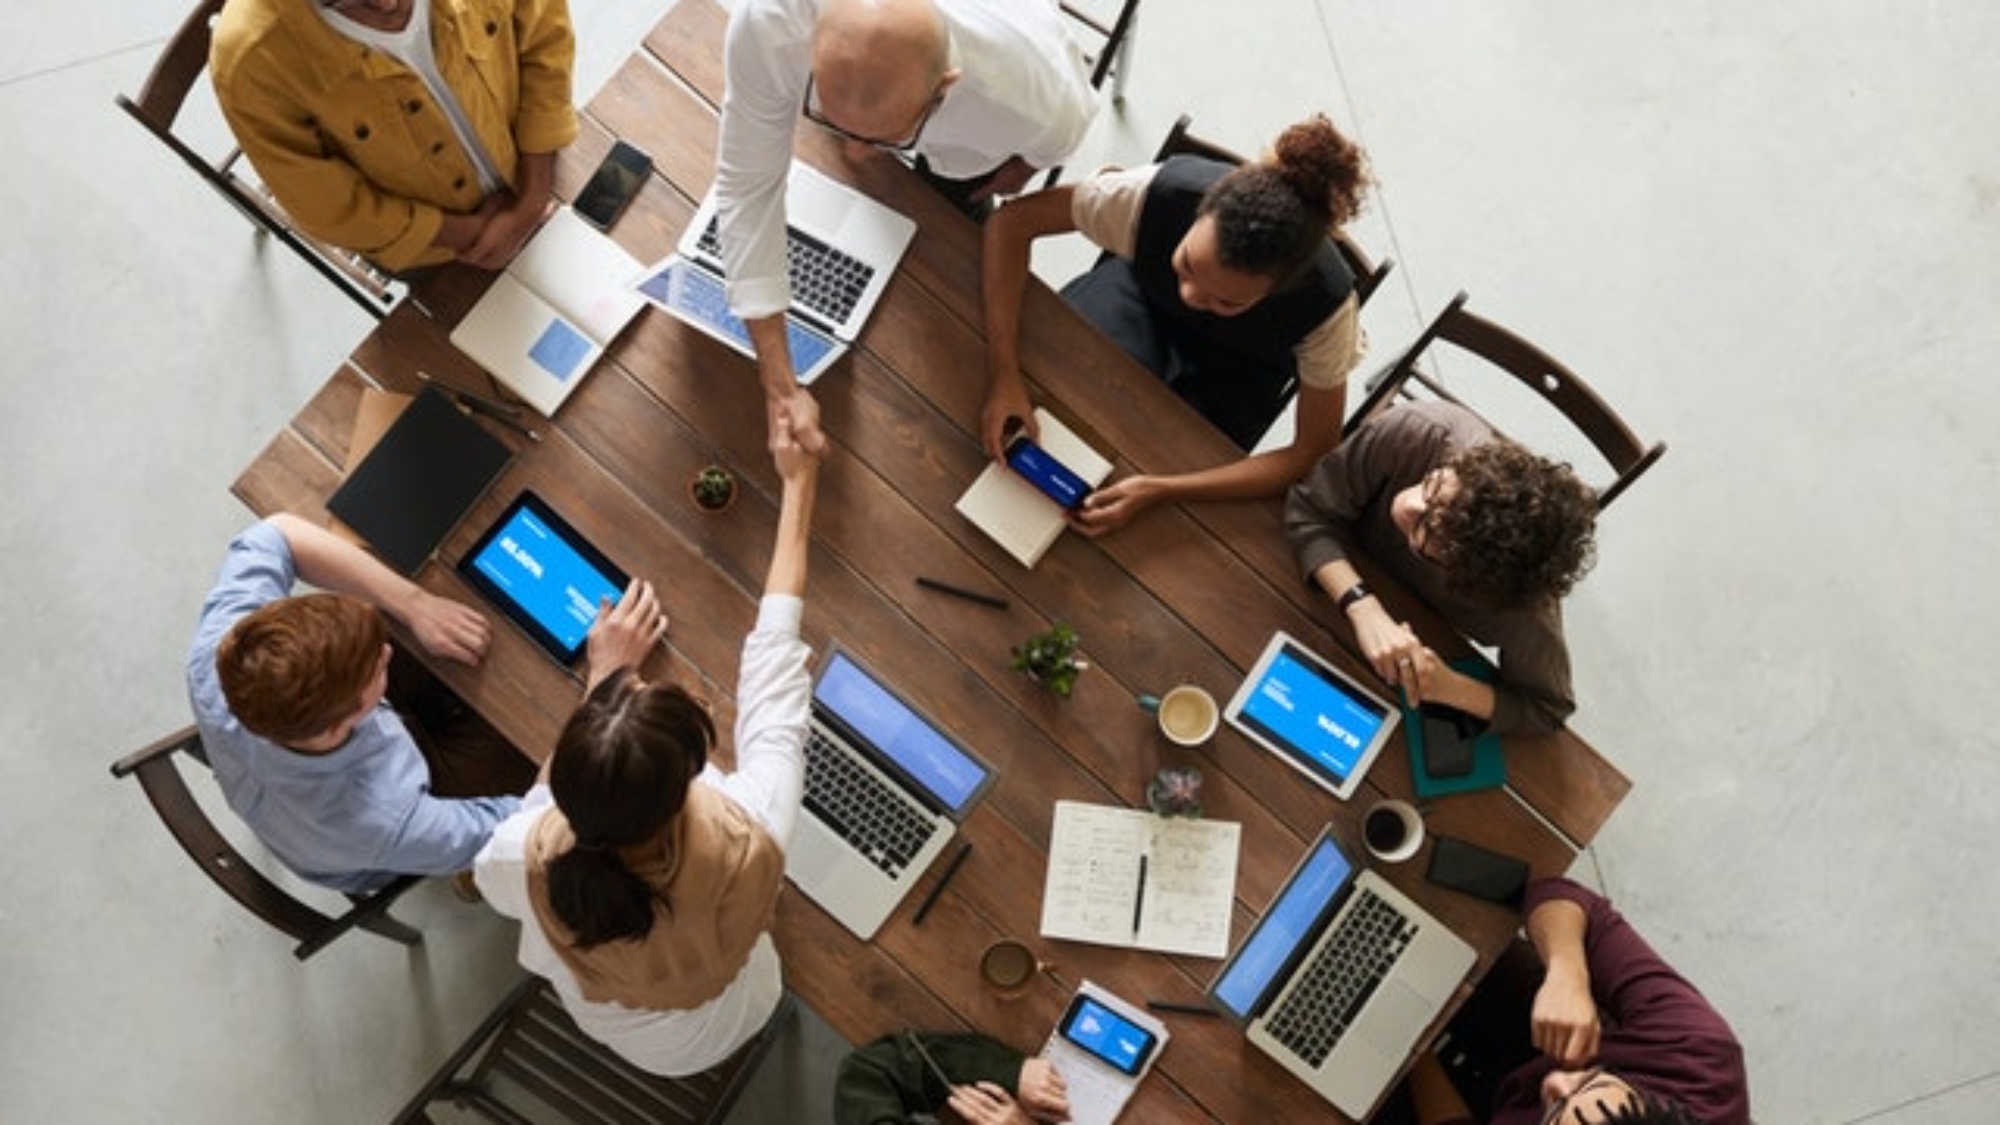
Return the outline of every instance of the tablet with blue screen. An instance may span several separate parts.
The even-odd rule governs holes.
[[[562,666],[573,666],[583,651],[588,630],[598,614],[602,598],[617,602],[628,583],[628,577],[532,492],[523,491],[459,561],[457,571]]]
[[[1350,797],[1398,725],[1401,711],[1283,631],[1276,633],[1225,711],[1226,721],[1340,798]]]

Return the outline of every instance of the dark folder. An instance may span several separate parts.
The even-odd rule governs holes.
[[[407,576],[419,568],[510,459],[511,451],[433,387],[425,387],[393,422],[377,444],[352,470],[327,503],[330,512],[362,536],[379,558],[396,571]]]

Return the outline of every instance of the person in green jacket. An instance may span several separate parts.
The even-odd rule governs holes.
[[[850,1053],[840,1066],[835,1085],[835,1125],[905,1125],[915,1114],[929,1114],[947,1106],[970,1125],[1027,1125],[1035,1121],[1063,1121],[1070,1115],[1065,1082],[1060,1074],[1046,1059],[1032,1058],[985,1035],[907,1031],[881,1038]]]

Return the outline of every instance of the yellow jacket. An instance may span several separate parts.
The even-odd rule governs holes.
[[[299,227],[324,240],[362,253],[392,272],[446,261],[450,252],[431,248],[445,212],[470,213],[482,203],[477,172],[420,77],[393,60],[338,34],[312,8],[320,0],[228,0],[215,28],[210,66],[218,101],[244,154]],[[503,176],[515,178],[520,155],[555,152],[573,140],[579,128],[571,97],[574,37],[565,0],[431,0],[433,45],[441,73]]]

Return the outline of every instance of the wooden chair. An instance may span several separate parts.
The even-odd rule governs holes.
[[[163,823],[206,875],[231,898],[269,924],[298,941],[293,955],[303,961],[351,929],[365,929],[410,947],[422,943],[421,932],[389,916],[388,911],[399,895],[420,881],[418,876],[403,876],[383,889],[364,895],[349,895],[350,909],[337,916],[324,913],[297,898],[261,873],[221,834],[192,793],[175,759],[180,753],[208,765],[198,731],[191,725],[119,760],[110,767],[114,777],[135,776]]]
[[[517,984],[392,1121],[392,1125],[431,1125],[428,1107],[445,1100],[488,1120],[509,1123],[560,1121],[577,1125],[700,1125],[721,1120],[794,1014],[795,1001],[788,992],[764,1028],[725,1062],[697,1075],[672,1080],[643,1071],[578,1029],[547,982],[531,975]]]
[[[1080,24],[1087,34],[1102,38],[1102,44],[1094,55],[1086,52],[1085,58],[1091,65],[1090,83],[1093,89],[1101,91],[1107,78],[1112,78],[1112,102],[1122,106],[1129,72],[1128,59],[1139,0],[1121,0],[1116,15],[1107,21],[1084,5],[1062,0],[1060,7],[1063,13]],[[1046,171],[1040,186],[1046,190],[1059,182],[1064,166],[1057,164]]]
[[[233,171],[242,151],[234,146],[223,160],[213,162],[174,130],[192,90],[208,65],[213,22],[223,6],[223,0],[200,0],[171,38],[134,99],[119,93],[115,102],[179,157],[259,229],[284,244],[376,318],[382,318],[400,297],[399,284],[361,255],[326,243],[296,228],[281,206],[262,184],[239,176]]]
[[[1241,165],[1246,161],[1240,154],[1191,133],[1191,115],[1181,114],[1152,158],[1156,164],[1176,155],[1193,155],[1233,165]],[[1355,277],[1355,290],[1358,304],[1364,306],[1393,268],[1393,261],[1385,258],[1378,264],[1343,230],[1335,230],[1331,238]]]
[[[1644,443],[1608,403],[1583,380],[1538,347],[1501,326],[1465,310],[1468,296],[1462,290],[1394,363],[1368,381],[1368,395],[1351,414],[1343,430],[1349,434],[1399,396],[1411,397],[1412,382],[1436,397],[1467,405],[1436,376],[1418,370],[1418,362],[1435,342],[1449,343],[1507,374],[1565,417],[1610,465],[1614,478],[1597,492],[1601,511],[1665,454],[1665,442]]]

